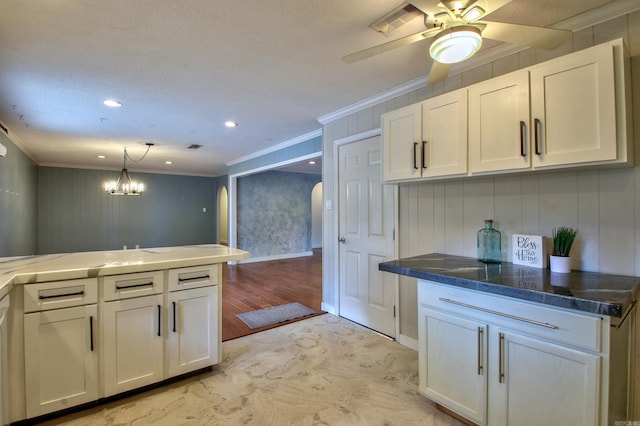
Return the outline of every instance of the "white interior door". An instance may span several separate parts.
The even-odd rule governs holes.
[[[396,333],[394,309],[397,281],[394,274],[385,273],[378,270],[378,264],[383,261],[391,260],[395,255],[394,233],[395,215],[395,186],[382,184],[381,175],[381,138],[378,136],[338,146],[339,222],[339,315],[394,338]]]

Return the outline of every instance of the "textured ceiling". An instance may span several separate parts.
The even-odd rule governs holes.
[[[134,159],[142,154],[146,141],[156,144],[143,162],[131,165],[129,169],[214,176],[226,173],[226,163],[319,129],[317,118],[427,74],[430,64],[426,50],[429,42],[420,42],[350,65],[341,61],[343,55],[422,30],[422,22],[418,18],[387,38],[367,27],[403,2],[384,0],[262,0],[258,1],[212,0],[1,0],[0,5],[0,120],[8,126],[35,161],[43,165],[114,169],[121,168],[124,145]],[[580,0],[513,0],[486,19],[542,26],[549,26],[602,5],[630,1]],[[124,103],[120,109],[108,109],[101,102],[110,97]],[[222,125],[228,118],[240,124],[233,130]],[[190,144],[203,145],[199,150],[187,150]]]

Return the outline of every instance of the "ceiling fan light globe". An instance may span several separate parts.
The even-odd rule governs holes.
[[[466,9],[462,14],[462,18],[463,18],[468,22],[474,21],[480,18],[484,15],[485,11],[480,6],[476,5]]]
[[[482,44],[482,38],[478,29],[472,26],[464,25],[465,26],[452,27],[440,33],[432,42],[429,51],[431,57],[438,62],[448,64],[457,63],[465,60],[474,55],[480,48]]]

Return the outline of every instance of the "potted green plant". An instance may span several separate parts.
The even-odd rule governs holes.
[[[552,229],[553,241],[553,249],[550,258],[550,267],[552,272],[567,273],[571,271],[571,265],[570,251],[578,233],[578,229],[564,226]]]

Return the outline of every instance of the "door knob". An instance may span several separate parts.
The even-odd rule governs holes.
[[[342,244],[346,243],[346,239],[344,237],[340,237],[338,240],[339,243],[344,243]]]

